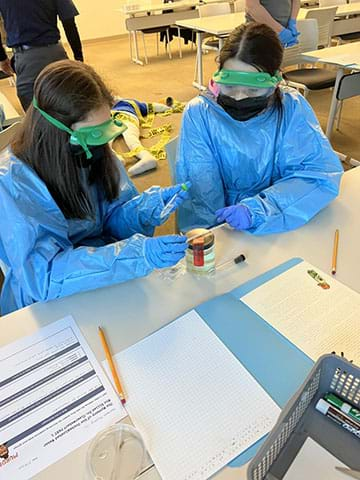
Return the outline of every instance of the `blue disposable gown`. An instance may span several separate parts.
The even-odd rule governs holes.
[[[217,223],[215,213],[220,208],[240,203],[250,209],[252,216],[252,226],[248,231],[255,234],[263,234],[287,231],[302,226],[337,196],[343,171],[340,161],[322,131],[311,107],[301,95],[291,89],[283,89],[283,116],[271,108],[250,120],[241,122],[234,119],[219,106],[210,94],[194,98],[188,105],[184,113],[176,165],[177,182],[192,181],[190,197],[178,210],[179,230],[186,231],[198,226],[209,227]]]
[[[102,192],[94,184],[90,188],[90,195],[96,210],[96,218],[92,220],[66,219],[50,194],[46,186],[34,171],[7,150],[1,153],[0,162],[0,259],[6,274],[1,296],[1,314],[5,314],[38,301],[46,301],[75,293],[125,281],[148,274],[152,269],[147,263],[144,256],[144,244],[146,237],[153,234],[154,228],[151,224],[151,217],[162,201],[159,187],[153,187],[140,196],[118,160],[121,178],[118,198],[110,203],[104,199]],[[85,168],[83,174],[86,182],[88,172]]]

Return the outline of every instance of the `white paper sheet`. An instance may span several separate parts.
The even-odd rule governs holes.
[[[203,480],[208,478],[266,434],[276,422],[280,409],[205,323],[197,313],[192,311],[126,350],[115,356],[127,396],[126,408],[132,420],[141,433],[151,456],[163,480]]]
[[[313,359],[316,360],[320,355],[334,351],[338,353],[343,352],[348,359],[352,359],[355,363],[360,364],[360,350],[359,346],[360,330],[360,295],[308,263],[302,262],[254,290],[240,299],[242,301]],[[308,270],[314,270],[327,282],[330,288],[324,289],[308,274]]]
[[[347,476],[335,469],[335,467],[346,467],[346,465],[341,462],[335,457],[309,437],[306,440],[284,477],[283,480],[308,480],[312,479],[317,480],[345,480],[351,477],[345,477]]]
[[[28,479],[92,438],[100,430],[127,415],[112,387],[73,319],[67,317],[43,328],[33,335],[21,339],[0,349],[0,445],[7,445],[9,458],[0,458],[0,480],[14,479],[19,480]]]

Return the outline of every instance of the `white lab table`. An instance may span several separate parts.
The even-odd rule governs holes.
[[[185,20],[180,20],[176,22],[176,25],[194,30],[196,33],[197,50],[196,65],[195,72],[196,70],[196,77],[193,83],[194,87],[201,89],[205,88],[203,84],[202,46],[203,34],[208,34],[213,35],[219,38],[219,46],[221,49],[223,38],[230,34],[233,29],[245,22],[245,12],[239,12],[237,13],[233,13],[222,15]]]
[[[124,4],[122,9],[118,10],[130,16],[135,16],[141,14],[148,14],[169,9],[176,11],[181,9],[194,7],[201,4],[200,0],[181,0],[179,1],[171,2],[167,3],[161,2],[148,4]]]
[[[39,328],[69,314],[73,316],[99,361],[104,358],[97,331],[98,324],[103,325],[109,333],[114,353],[126,348],[170,322],[190,309],[207,300],[231,290],[246,281],[293,257],[302,257],[326,272],[330,272],[334,233],[337,227],[340,231],[337,278],[360,293],[360,277],[359,273],[360,257],[359,239],[360,235],[360,217],[357,212],[360,201],[360,168],[355,168],[344,175],[339,198],[304,227],[294,231],[281,234],[257,237],[223,228],[216,230],[217,263],[221,263],[242,253],[246,254],[247,262],[221,270],[213,277],[199,279],[187,273],[171,282],[162,279],[157,271],[148,277],[113,286],[79,294],[43,304],[36,304],[0,318],[1,332],[0,345],[5,345],[26,335],[32,334]],[[82,479],[87,444],[79,448],[36,476],[36,480]],[[225,468],[214,477],[220,480],[246,480],[246,467],[238,468]],[[155,469],[146,476],[146,480],[158,479]]]
[[[360,70],[360,42],[354,42],[336,46],[304,53],[302,55],[304,62],[327,64],[334,65],[338,67],[335,86],[333,92],[327,125],[326,132],[327,137],[330,139],[335,119],[337,107],[337,100],[336,96],[339,83],[346,69],[349,70]]]
[[[14,123],[21,120],[22,116],[16,110],[7,98],[1,91],[0,94],[0,105],[2,105],[4,109],[5,117],[4,126],[9,126]]]

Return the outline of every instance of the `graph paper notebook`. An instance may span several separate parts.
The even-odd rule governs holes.
[[[208,478],[264,436],[272,428],[280,411],[277,405],[212,331],[195,311],[192,311],[119,354],[115,357],[127,396],[126,408],[132,420],[141,433],[151,456],[163,480],[202,480]]]

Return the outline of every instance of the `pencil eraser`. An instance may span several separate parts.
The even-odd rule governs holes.
[[[334,275],[336,274],[336,270],[332,270],[331,272],[333,276]]]
[[[122,405],[125,405],[126,403],[126,399],[122,398],[121,401]]]

